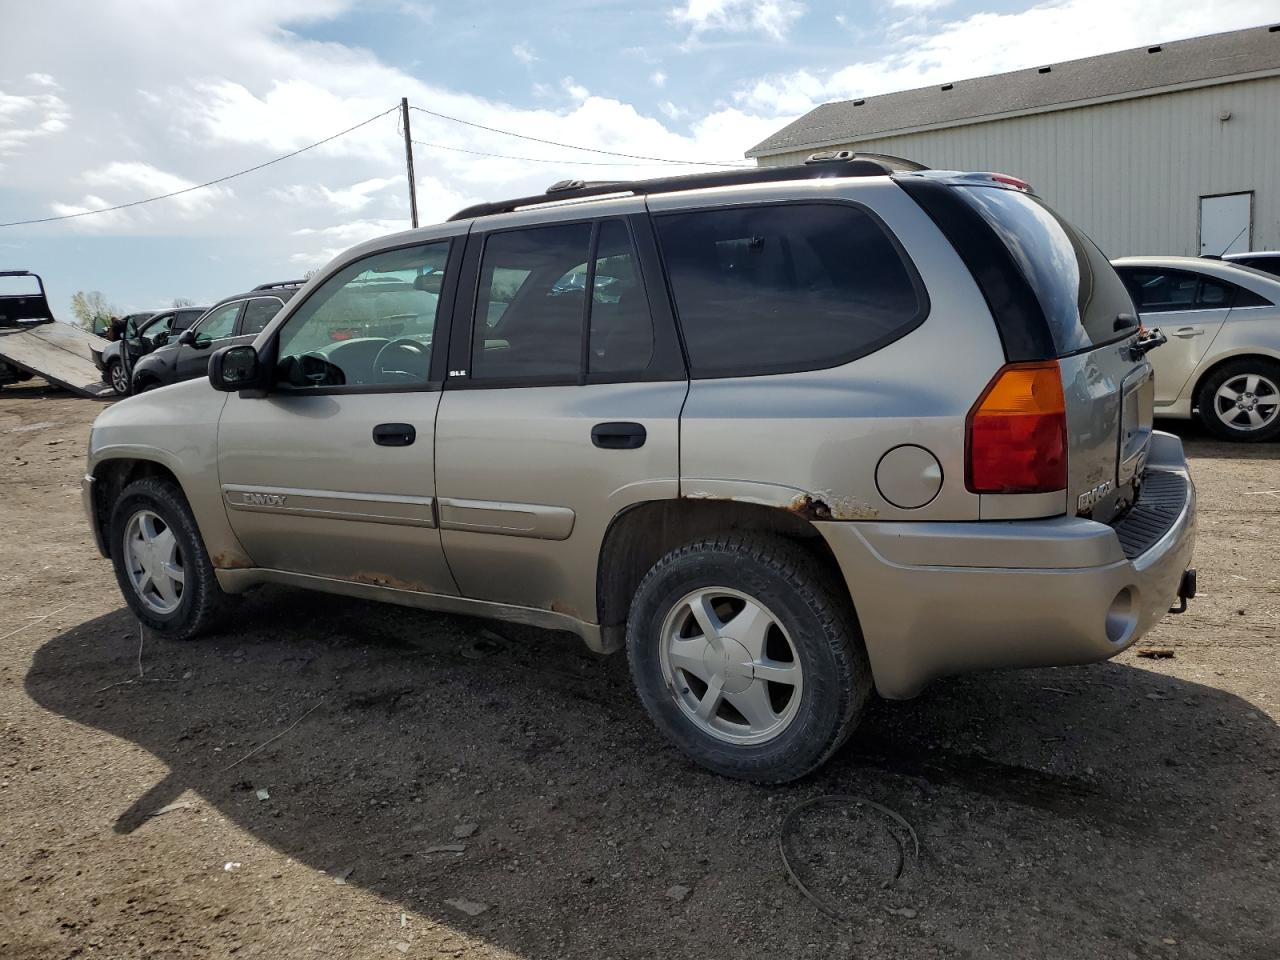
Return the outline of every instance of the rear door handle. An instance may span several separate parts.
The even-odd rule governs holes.
[[[413,444],[416,438],[416,430],[413,425],[404,423],[384,423],[374,427],[372,433],[375,444],[386,446],[408,446]]]
[[[640,424],[632,422],[606,422],[595,425],[591,432],[592,443],[597,447],[605,449],[637,449],[644,445],[647,435],[645,427]]]
[[[1186,339],[1202,335],[1205,333],[1204,329],[1199,327],[1192,327],[1188,326],[1179,328],[1174,331],[1174,336]]]

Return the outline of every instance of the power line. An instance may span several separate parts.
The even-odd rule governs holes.
[[[57,216],[0,223],[0,228],[54,222],[116,211],[178,196],[219,184],[262,169],[301,154],[350,133],[375,121],[401,108],[397,105],[362,122],[330,136],[291,152],[243,170],[199,184],[161,195],[133,201],[99,209],[87,210],[76,213]]]
[[[721,162],[682,160],[674,160],[667,158],[631,154],[559,142],[518,133],[477,123],[412,105],[411,109],[437,118],[483,130],[490,132],[562,148],[637,160],[652,161],[659,163],[719,167],[743,167],[752,165],[741,161],[725,161]]]
[[[677,161],[663,161],[655,163],[614,161],[588,161],[569,158],[563,159],[555,159],[518,156],[487,152],[413,139],[412,144],[426,147],[483,157],[542,163],[582,166],[630,167],[641,166],[667,166]],[[679,161],[679,163],[697,163],[692,161]]]

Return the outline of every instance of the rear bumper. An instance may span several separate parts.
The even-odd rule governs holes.
[[[1114,528],[1082,518],[972,523],[816,523],[838,559],[856,605],[878,691],[891,700],[912,697],[932,678],[978,669],[1078,664],[1107,659],[1132,645],[1169,610],[1192,558],[1196,524],[1196,499],[1179,438],[1158,431],[1153,437],[1147,468],[1183,477],[1181,506],[1174,508],[1141,552],[1127,557],[1120,536]]]

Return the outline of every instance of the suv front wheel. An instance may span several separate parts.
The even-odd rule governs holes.
[[[628,627],[628,656],[640,698],[659,729],[692,759],[722,775],[764,783],[781,783],[801,777],[823,764],[848,737],[872,692],[869,664],[850,604],[827,568],[791,541],[771,536],[725,535],[689,543],[665,555],[647,574],[635,595]]]
[[[175,483],[159,478],[146,478],[125,486],[113,508],[110,521],[111,553],[119,586],[129,606],[141,622],[153,630],[172,639],[186,639],[209,627],[216,619],[224,598],[187,501]]]

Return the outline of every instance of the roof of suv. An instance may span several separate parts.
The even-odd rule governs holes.
[[[599,181],[565,180],[552,184],[544,193],[501,201],[476,204],[460,211],[448,219],[454,221],[511,212],[518,209],[578,199],[624,195],[648,195],[746,184],[793,181],[837,177],[871,177],[926,170],[924,166],[913,161],[887,155],[844,150],[813,153],[803,164],[773,167],[755,167],[632,181]]]
[[[205,312],[234,301],[266,296],[276,297],[286,303],[306,283],[304,279],[261,284],[247,291],[224,297],[207,308]]]

